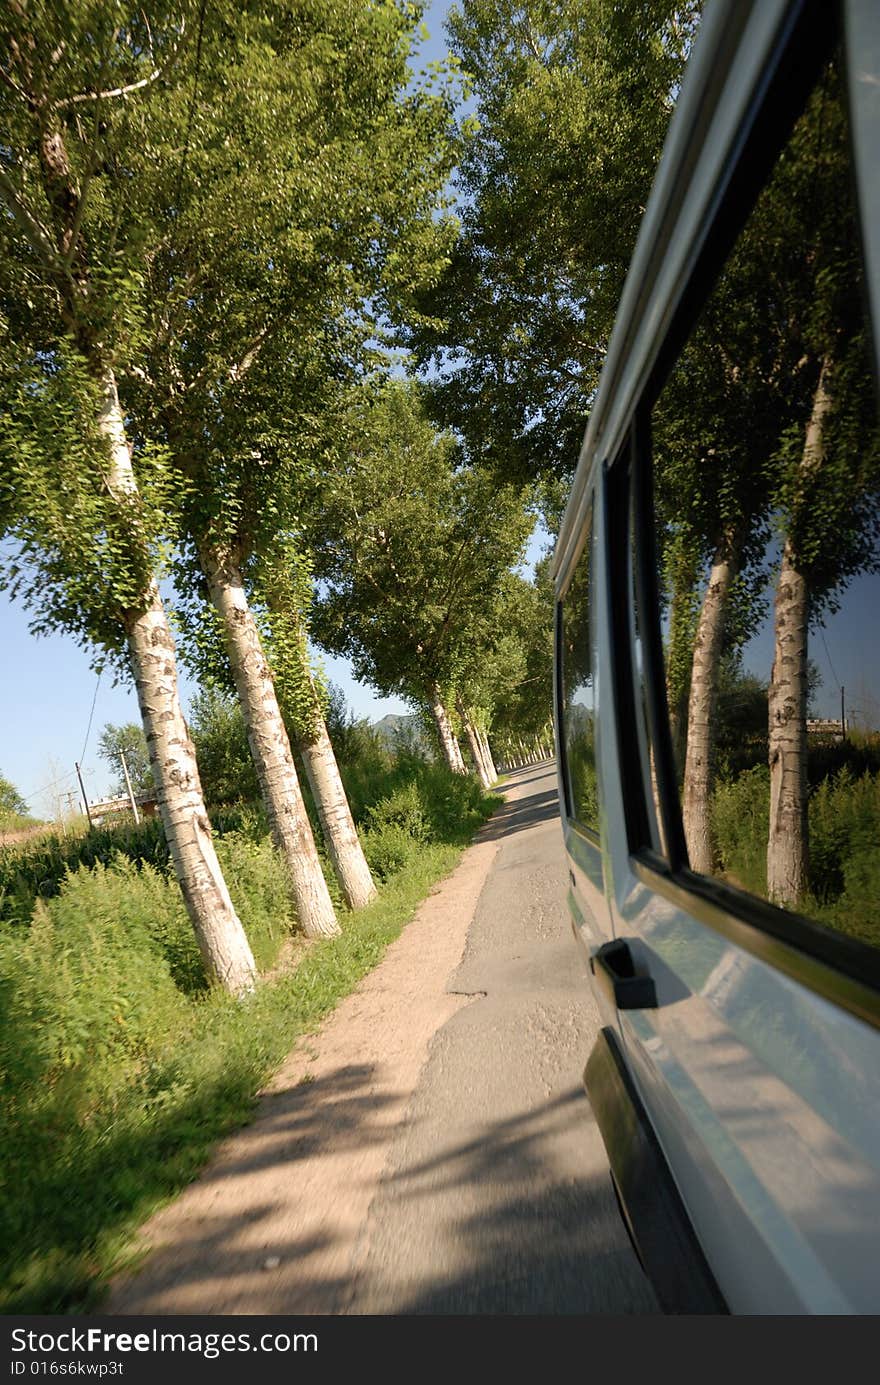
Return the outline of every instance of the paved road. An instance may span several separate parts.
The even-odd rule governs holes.
[[[564,901],[566,875],[553,765],[524,769],[512,775],[509,801],[491,826],[500,844],[470,927],[465,955],[448,988],[478,999],[455,1015],[436,1035],[404,1125],[394,1143],[356,1254],[353,1281],[346,1311],[360,1313],[538,1313],[657,1312],[656,1305],[618,1218],[603,1146],[580,1080],[598,1023],[579,949],[573,938]]]
[[[452,875],[433,892],[380,964],[309,1040],[300,1044],[265,1093],[254,1122],[225,1141],[202,1176],[144,1229],[150,1254],[140,1271],[117,1280],[104,1310],[114,1313],[567,1314],[658,1311],[617,1214],[604,1149],[580,1080],[599,1023],[564,904],[566,873],[552,764],[513,773],[506,802]]]

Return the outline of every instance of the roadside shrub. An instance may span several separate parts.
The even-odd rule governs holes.
[[[810,910],[821,921],[864,941],[880,945],[880,852],[877,847],[880,836],[880,775],[863,774],[857,779],[850,767],[845,766],[837,775],[823,783],[810,798],[811,887],[816,907]]]
[[[424,789],[417,780],[411,780],[382,798],[366,811],[365,824],[368,831],[378,831],[392,825],[400,828],[411,841],[425,842],[431,837],[431,825],[426,807]]]
[[[81,867],[110,866],[119,855],[138,865],[148,864],[164,870],[169,864],[169,851],[159,816],[145,819],[137,826],[132,819],[64,838],[53,833],[29,842],[0,846],[0,920],[28,924],[35,901],[56,896],[67,875]],[[230,832],[240,833],[257,842],[266,836],[267,826],[262,809],[256,805],[239,805],[210,811],[213,833],[218,840]]]
[[[231,804],[242,800],[250,802],[259,798],[259,788],[255,768],[248,744],[246,727],[240,706],[234,694],[210,687],[199,692],[192,700],[189,718],[189,728],[196,750],[201,781],[206,800],[213,804]]]
[[[877,848],[880,825],[880,774],[862,773],[859,778],[851,765],[846,764],[819,784],[811,794],[808,806],[810,865],[809,897],[803,902],[802,910],[826,925],[876,944],[880,943],[880,853]],[[712,827],[721,870],[731,882],[766,897],[766,859],[769,813],[769,768],[758,765],[732,781],[718,784],[712,800]]]
[[[766,858],[769,812],[769,768],[765,765],[758,765],[745,771],[736,779],[720,782],[713,795],[711,813],[712,832],[721,870],[729,882],[766,897]]]
[[[149,864],[162,869],[168,862],[168,850],[161,822],[158,817],[146,819],[138,826],[132,821],[112,827],[99,828],[74,836],[47,835],[32,842],[0,848],[0,918],[22,923],[29,922],[35,900],[56,896],[67,875],[80,867],[109,866],[119,854],[138,865]]]
[[[384,739],[364,722],[355,722],[346,729],[340,744],[333,740],[341,775],[355,823],[363,821],[369,807],[387,792],[392,785],[397,765],[397,758]]]
[[[218,859],[232,898],[250,943],[258,969],[264,970],[273,965],[284,937],[289,933],[293,920],[285,865],[267,837],[259,839],[246,830],[227,833],[217,841]]]
[[[384,883],[404,868],[408,861],[416,854],[417,846],[405,827],[397,823],[390,822],[363,832],[363,849],[372,873]]]
[[[100,1111],[106,1119],[114,1090],[131,1078],[148,1053],[182,1025],[187,1004],[172,975],[184,927],[191,931],[179,891],[149,864],[139,869],[121,858],[110,867],[81,868],[67,877],[60,896],[37,904],[31,928],[26,933],[8,928],[0,930],[0,1084],[7,1109],[31,1126],[46,1116],[46,1133],[63,1110],[65,1121],[88,1122]]]

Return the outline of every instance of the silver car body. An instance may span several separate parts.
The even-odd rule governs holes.
[[[695,281],[742,160],[755,157],[749,133],[785,63],[797,62],[797,43],[821,43],[821,23],[833,7],[780,0],[710,0],[692,53],[631,267],[555,554],[556,595],[561,604],[592,524],[592,613],[600,819],[598,835],[580,830],[568,808],[564,744],[557,745],[573,926],[594,968],[594,986],[617,1071],[606,1053],[595,1060],[591,1090],[630,1231],[666,1307],[674,1311],[835,1314],[880,1312],[880,1007],[875,978],[854,975],[782,928],[768,930],[728,897],[651,862],[629,840],[620,746],[639,734],[615,685],[614,640],[621,638],[612,591],[614,472],[659,353]],[[842,6],[851,112],[868,287],[875,326],[880,322],[880,10],[873,0],[850,0]],[[625,939],[634,976],[652,981],[655,1004],[619,1006],[598,950]],[[665,1178],[674,1209],[651,1228],[651,1197]],[[632,1153],[636,1124],[648,1154]]]

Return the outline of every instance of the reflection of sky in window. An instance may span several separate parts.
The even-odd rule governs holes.
[[[854,728],[879,730],[880,724],[880,574],[864,573],[852,579],[839,593],[840,609],[833,613],[825,611],[822,625],[811,625],[808,640],[809,657],[818,668],[822,681],[815,694],[812,711],[818,718],[838,718],[840,714],[840,687],[844,686],[847,722]],[[762,628],[743,648],[743,667],[766,682],[772,669],[774,640],[771,587],[769,615]]]
[[[852,579],[837,592],[838,611],[825,610],[821,623],[811,624],[808,637],[808,657],[818,670],[821,681],[813,692],[810,715],[819,718],[840,719],[842,686],[845,691],[846,724],[853,729],[880,731],[880,573],[863,572]],[[767,560],[769,575],[763,594],[765,613],[760,629],[741,648],[742,668],[765,684],[769,682],[773,662],[774,640],[773,603],[781,553],[780,545],[775,545]],[[669,607],[663,609],[661,625],[664,648],[669,642]],[[641,647],[636,640],[637,673],[641,673]]]
[[[594,711],[594,695],[593,684],[592,679],[587,682],[579,685],[573,690],[570,705],[572,709],[580,708],[590,713]]]

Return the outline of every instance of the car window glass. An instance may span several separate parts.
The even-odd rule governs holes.
[[[562,602],[562,653],[561,664],[563,723],[567,781],[572,815],[581,825],[598,832],[599,805],[596,763],[595,721],[596,709],[592,631],[592,515],[588,523],[587,539]]]
[[[840,64],[832,60],[803,113],[652,410],[652,457],[666,690],[685,837],[691,867],[868,943],[880,945],[880,645],[876,637],[880,597],[880,460],[874,380],[853,200]]]

